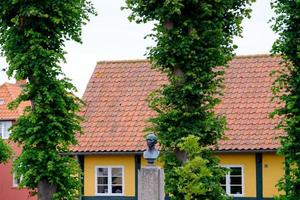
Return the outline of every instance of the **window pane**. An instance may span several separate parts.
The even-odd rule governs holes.
[[[97,180],[97,184],[107,185],[108,183],[108,177],[98,177]]]
[[[225,185],[226,183],[226,177],[224,177],[220,180],[220,184]]]
[[[108,193],[108,186],[97,186],[97,193]]]
[[[12,122],[10,121],[4,121],[6,122],[2,122],[3,130],[3,131],[2,135],[4,139],[10,138],[9,137],[9,133],[10,135],[9,129],[12,125]]]
[[[121,185],[122,183],[122,177],[112,177],[112,184],[117,184]]]
[[[231,189],[231,194],[242,194],[242,186],[232,186],[230,187]]]
[[[19,183],[20,185],[21,179],[17,179],[15,173],[13,173],[13,187],[18,187]]]
[[[242,172],[241,167],[231,167],[230,170],[231,170],[230,175],[242,175]]]
[[[122,193],[122,186],[112,186],[112,193]]]
[[[241,185],[242,183],[242,178],[240,177],[230,177],[230,183],[233,185]]]
[[[107,178],[108,174],[108,168],[98,168],[97,175],[99,177],[100,177],[103,176],[101,177],[106,176]]]
[[[0,122],[0,138],[3,138],[3,124],[4,123]]]
[[[221,186],[224,191],[226,192],[226,187],[227,186],[223,185]]]
[[[115,177],[122,177],[122,168],[112,168],[112,176]]]

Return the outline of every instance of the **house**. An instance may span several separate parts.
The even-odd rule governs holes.
[[[114,61],[98,62],[84,94],[83,98],[87,104],[83,114],[86,120],[82,124],[84,134],[78,136],[79,145],[72,147],[72,154],[77,155],[84,174],[83,200],[130,200],[137,199],[137,174],[139,169],[147,164],[142,157],[142,153],[146,148],[143,129],[147,126],[146,119],[155,116],[155,112],[148,108],[146,100],[149,93],[168,81],[166,76],[152,69],[148,61],[144,60],[126,60],[124,61]],[[277,138],[282,132],[273,128],[278,124],[279,119],[269,119],[269,113],[275,109],[277,104],[271,101],[272,94],[270,88],[274,79],[269,75],[272,71],[279,68],[280,58],[267,55],[255,55],[253,56],[238,56],[231,61],[225,75],[225,88],[221,104],[217,106],[216,112],[227,117],[228,129],[225,133],[228,139],[220,142],[215,154],[219,159],[222,166],[231,168],[231,172],[225,176],[221,184],[225,191],[235,199],[260,200],[272,199],[275,195],[279,194],[276,188],[277,181],[283,176],[283,157],[277,156],[275,152],[280,144]]]
[[[5,83],[0,86],[0,137],[9,143],[15,152],[15,156],[21,153],[21,148],[15,143],[7,141],[10,133],[8,129],[11,128],[10,127],[23,112],[24,108],[30,104],[28,103],[21,103],[17,109],[13,110],[9,110],[7,107],[8,103],[17,98],[21,91],[21,86],[22,82],[18,82],[15,84]],[[30,197],[28,190],[24,189],[18,189],[19,180],[15,179],[12,170],[12,158],[8,163],[4,164],[0,164],[0,200],[33,200],[37,198]]]

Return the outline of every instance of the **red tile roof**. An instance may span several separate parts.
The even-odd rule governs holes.
[[[238,57],[231,61],[229,67],[226,71],[225,78],[225,83],[224,96],[221,98],[222,102],[217,106],[216,111],[220,114],[225,115],[227,120],[229,130],[224,133],[229,138],[226,140],[220,141],[219,146],[220,150],[258,150],[262,149],[267,150],[272,150],[279,147],[279,140],[275,138],[281,135],[282,132],[273,128],[279,123],[279,119],[269,119],[269,113],[279,106],[275,102],[271,102],[272,95],[271,88],[272,82],[275,80],[270,75],[273,70],[279,69],[280,57],[272,57],[265,55],[260,56],[246,56]]]
[[[144,129],[146,125],[146,121],[150,116],[155,116],[155,112],[150,109],[145,101],[149,93],[157,88],[161,85],[167,82],[166,76],[152,69],[148,61],[144,60],[136,60],[132,61],[116,61],[98,62],[83,97],[87,104],[84,113],[86,120],[82,125],[84,134],[78,136],[79,144],[71,149],[76,152],[100,152],[143,151],[145,148]],[[280,59],[277,57],[271,57],[267,55],[262,55],[258,56],[245,56],[237,57],[230,63],[225,75],[225,89],[221,104],[217,106],[216,110],[219,114],[226,115],[229,129],[224,133],[229,139],[220,142],[219,150],[274,150],[279,146],[279,142],[275,138],[281,133],[273,128],[279,121],[269,119],[268,114],[276,107],[276,103],[270,103],[272,94],[270,88],[273,80],[270,76],[271,71],[278,68]]]
[[[20,104],[20,105],[17,109],[11,110],[7,108],[8,103],[9,103],[18,97],[21,92],[21,91],[20,87],[17,84],[5,83],[0,86],[0,120],[15,120],[22,114],[25,107],[31,105],[27,102],[24,102]]]

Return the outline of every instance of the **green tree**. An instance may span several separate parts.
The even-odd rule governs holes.
[[[278,126],[279,128],[283,129],[286,135],[281,137],[281,146],[278,152],[285,157],[286,174],[279,184],[279,189],[285,192],[285,194],[281,195],[280,199],[296,200],[300,199],[300,138],[300,0],[272,0],[272,7],[277,15],[277,16],[274,20],[273,30],[279,34],[279,39],[273,44],[273,54],[280,55],[283,60],[281,64],[281,70],[279,70],[279,78],[274,82],[273,91],[282,103],[283,106],[275,111],[272,115],[279,115],[283,119]]]
[[[150,129],[157,133],[162,152],[162,158],[166,174],[166,191],[170,196],[172,200],[195,199],[228,199],[220,187],[219,182],[223,174],[209,147],[217,145],[218,140],[222,138],[226,123],[224,118],[214,113],[214,106],[219,103],[218,97],[221,92],[223,70],[220,66],[226,66],[227,62],[232,59],[234,50],[233,37],[242,33],[241,23],[244,17],[249,17],[250,10],[248,6],[253,0],[151,0],[147,1],[137,0],[126,0],[127,5],[126,9],[130,9],[133,13],[129,16],[129,20],[139,23],[154,21],[155,25],[151,37],[153,37],[157,44],[149,50],[148,55],[153,67],[159,70],[167,75],[169,83],[151,94],[149,99],[150,105],[157,113],[157,117],[150,119],[153,125]],[[189,189],[194,186],[190,184],[190,173],[184,173],[198,161],[208,167],[211,178],[205,180],[206,175],[201,170],[193,174],[203,183],[201,194]],[[186,150],[178,147],[184,137],[190,135],[196,137],[198,145],[202,147],[201,159],[191,159]],[[179,174],[178,169],[182,170]]]
[[[80,107],[80,101],[72,94],[75,90],[69,79],[65,78],[59,65],[64,59],[65,53],[63,49],[65,40],[74,40],[81,43],[82,25],[89,21],[89,14],[96,14],[89,0],[6,0],[0,2],[0,44],[9,66],[7,74],[19,80],[28,80],[20,96],[10,105],[15,108],[21,101],[31,101],[31,107],[27,107],[24,115],[20,117],[12,128],[11,140],[22,145],[24,152],[14,161],[14,167],[17,177],[22,177],[21,186],[27,187],[37,194],[39,200],[61,199],[68,200],[78,198],[81,184],[80,177],[80,171],[76,160],[71,157],[61,155],[62,152],[68,151],[69,145],[76,144],[75,133],[80,131],[80,118],[77,114]]]
[[[0,138],[0,163],[6,163],[12,155],[12,150],[8,144],[6,144],[4,140]]]
[[[227,171],[222,168],[218,167],[218,160],[211,158],[208,159],[206,153],[210,151],[208,151],[199,146],[199,140],[200,138],[193,135],[189,135],[189,136],[182,138],[178,145],[179,150],[186,152],[188,160],[183,166],[179,166],[174,168],[175,175],[177,176],[177,181],[179,193],[184,194],[184,200],[205,199],[228,199],[219,184],[220,177],[225,177]],[[207,192],[212,191],[214,192]]]

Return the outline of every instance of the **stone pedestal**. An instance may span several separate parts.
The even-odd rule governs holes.
[[[138,178],[138,200],[164,200],[165,195],[164,192],[164,170],[157,167],[152,166],[148,166],[148,167],[143,168],[139,171]]]

